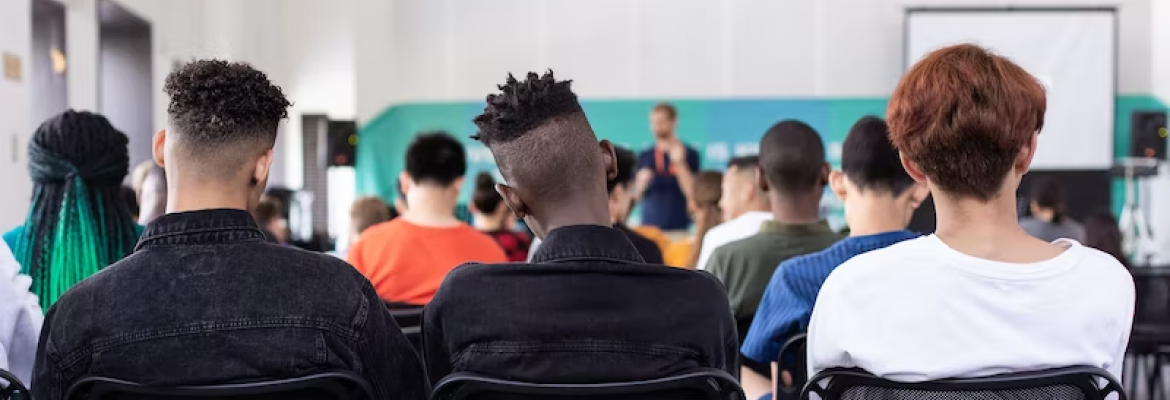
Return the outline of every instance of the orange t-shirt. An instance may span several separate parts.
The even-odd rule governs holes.
[[[663,254],[664,263],[669,266],[681,268],[686,268],[691,255],[691,248],[692,246],[691,239],[685,239],[670,244],[670,245]]]
[[[420,305],[424,305],[430,301],[449,271],[466,262],[497,263],[508,262],[505,253],[491,237],[465,224],[449,227],[429,227],[412,224],[401,217],[391,221],[372,226],[364,232],[348,251],[348,262],[369,279],[382,299],[393,302]]]

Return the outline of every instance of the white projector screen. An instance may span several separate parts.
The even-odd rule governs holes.
[[[1047,89],[1047,111],[1032,169],[1051,170],[1105,169],[1113,165],[1114,106],[1116,91],[1116,20],[1113,10],[930,10],[908,10],[905,23],[905,55],[907,68],[931,51],[949,45],[968,42],[978,44],[1010,59],[1039,79]]]

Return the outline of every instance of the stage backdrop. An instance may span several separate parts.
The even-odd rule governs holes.
[[[830,163],[837,167],[840,156],[840,144],[855,121],[866,114],[885,116],[886,98],[824,99],[724,100],[672,100],[679,110],[679,136],[700,151],[703,169],[724,169],[728,159],[736,155],[756,153],[758,140],[769,126],[783,119],[800,119],[815,128],[825,140]],[[433,130],[445,130],[463,140],[468,152],[469,167],[464,196],[472,189],[474,174],[484,170],[496,172],[493,158],[486,148],[468,137],[476,131],[471,119],[482,111],[483,102],[409,103],[392,107],[367,123],[360,129],[356,160],[356,195],[378,195],[389,200],[396,195],[395,181],[403,166],[405,148],[416,133]],[[583,106],[597,136],[637,151],[650,146],[648,112],[658,100],[585,100]],[[1114,156],[1124,156],[1129,146],[1130,111],[1141,109],[1164,109],[1165,105],[1150,96],[1118,96],[1115,103]],[[839,205],[834,196],[825,192],[825,213],[837,225],[841,225]],[[1111,206],[1117,212],[1121,203],[1121,186],[1115,181]],[[1044,131],[1042,135],[1059,136],[1062,132]]]

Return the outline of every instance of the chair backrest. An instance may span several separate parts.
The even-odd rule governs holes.
[[[420,326],[422,323],[423,308],[415,306],[411,308],[392,308],[388,307],[392,317],[400,328],[404,328],[416,326]]]
[[[736,379],[724,371],[711,368],[675,376],[643,381],[590,384],[542,384],[504,380],[466,372],[452,374],[441,380],[432,392],[431,400],[529,400],[544,399],[567,400],[571,399],[656,400],[744,400],[744,395]]]
[[[1100,368],[1087,366],[1074,366],[1037,371],[1012,373],[978,378],[962,378],[910,383],[885,380],[860,369],[831,369],[820,372],[810,379],[801,394],[800,399],[841,400],[863,400],[870,399],[893,400],[955,400],[960,399],[983,400],[1000,399],[1023,400],[1103,400],[1112,393],[1118,394],[1117,400],[1127,400],[1124,389],[1110,373]]]
[[[807,334],[801,333],[789,338],[782,346],[777,359],[781,371],[789,371],[792,377],[792,386],[786,388],[782,387],[778,390],[785,391],[793,398],[807,382]],[[773,377],[773,379],[779,379],[779,377]]]
[[[350,400],[374,400],[373,391],[369,383],[359,376],[351,372],[340,371],[316,374],[294,378],[243,383],[218,384],[214,385],[169,387],[147,386],[132,382],[105,377],[87,377],[79,380],[71,386],[67,392],[66,400],[147,399],[323,399]]]
[[[0,400],[12,400],[31,399],[30,392],[23,382],[13,374],[6,370],[0,369]]]

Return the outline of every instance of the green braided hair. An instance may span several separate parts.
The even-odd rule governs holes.
[[[31,291],[39,297],[43,309],[47,309],[72,286],[132,252],[138,238],[138,231],[129,209],[121,199],[121,183],[127,174],[129,165],[126,135],[114,128],[105,117],[97,114],[69,110],[45,121],[35,132],[28,148],[30,176],[34,184],[31,208],[15,250],[23,272],[32,277]]]

